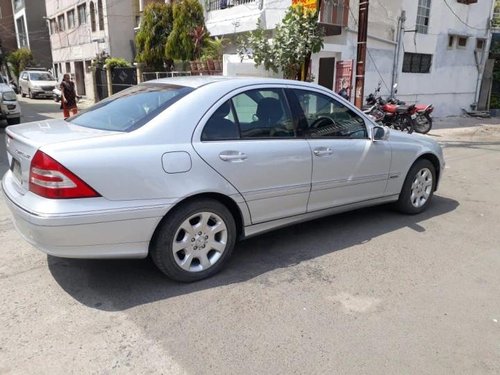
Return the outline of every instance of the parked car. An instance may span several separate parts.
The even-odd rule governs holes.
[[[147,82],[120,92],[67,120],[53,120],[29,123],[7,128],[7,148],[10,167],[2,182],[4,194],[18,229],[25,239],[47,253],[55,256],[77,258],[141,258],[150,254],[158,268],[171,278],[182,281],[194,281],[213,275],[226,263],[237,240],[291,224],[361,207],[392,202],[404,213],[417,214],[428,208],[444,168],[443,151],[435,141],[426,136],[405,134],[375,124],[360,111],[331,91],[313,84],[284,80],[204,76],[171,78]]]
[[[21,116],[21,110],[18,102],[17,101],[17,95],[8,84],[0,83],[0,120],[6,120],[8,125],[19,124]]]
[[[27,94],[30,98],[40,97],[53,98],[53,90],[58,84],[54,77],[47,71],[41,70],[29,70],[20,72],[19,81],[19,89],[20,93],[24,98]]]

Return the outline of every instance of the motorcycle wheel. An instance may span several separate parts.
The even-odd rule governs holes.
[[[415,131],[422,134],[426,134],[431,130],[432,126],[432,118],[429,114],[425,113],[427,114],[418,115],[416,120],[415,123]]]
[[[408,115],[409,116],[400,116],[395,120],[394,125],[393,123],[395,129],[402,131],[402,132],[410,134],[413,133],[415,125],[415,121],[411,119],[412,118]]]

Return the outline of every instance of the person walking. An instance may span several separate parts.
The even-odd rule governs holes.
[[[71,114],[75,116],[78,112],[77,103],[77,96],[74,82],[70,78],[70,74],[65,73],[63,77],[60,87],[61,93],[61,108],[63,111],[64,119],[68,118]]]

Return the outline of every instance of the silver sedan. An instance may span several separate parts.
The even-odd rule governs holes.
[[[181,281],[195,281],[212,275],[220,270],[229,257],[237,240],[291,224],[361,207],[391,202],[403,213],[418,214],[428,207],[444,168],[442,150],[438,144],[426,136],[404,134],[378,126],[349,103],[330,91],[317,85],[285,80],[209,77],[186,77],[148,82],[123,91],[97,104],[88,110],[67,120],[40,121],[7,127],[6,138],[10,169],[2,180],[3,191],[17,228],[25,239],[43,251],[54,256],[78,258],[141,258],[150,254],[156,265],[169,277]]]

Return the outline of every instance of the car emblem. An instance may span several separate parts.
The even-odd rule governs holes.
[[[21,151],[16,149],[15,151],[16,153],[17,154],[22,157],[24,157],[24,158],[29,160],[31,157],[31,156]]]

